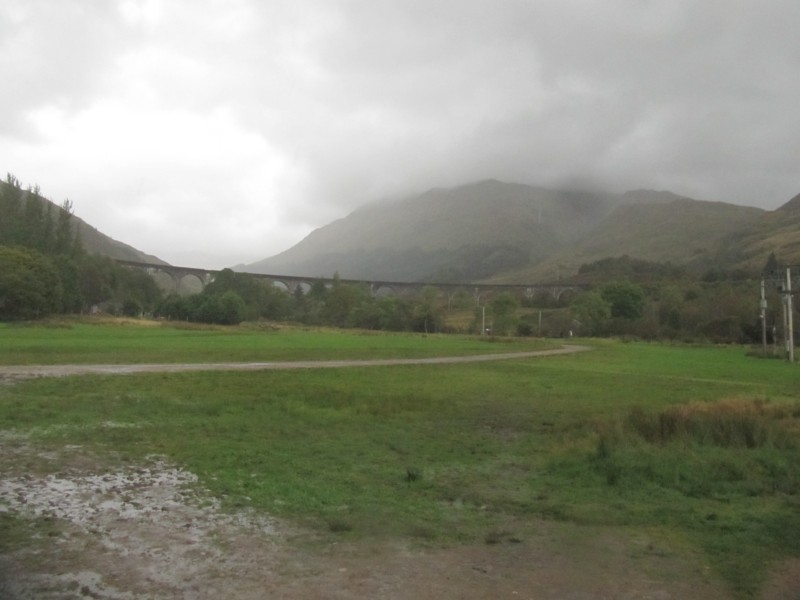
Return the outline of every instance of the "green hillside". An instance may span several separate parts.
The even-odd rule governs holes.
[[[775,253],[781,264],[800,265],[800,193],[778,209],[761,215],[751,226],[743,231],[738,241],[737,256],[738,260],[737,264],[740,268],[748,270],[757,270],[763,267],[766,258],[771,252]]]
[[[527,268],[501,274],[492,279],[498,282],[531,281],[549,280],[573,275],[582,264],[591,263],[601,258],[625,255],[649,261],[689,265],[704,270],[720,264],[730,240],[765,214],[763,210],[717,202],[708,202],[676,197],[668,202],[643,204],[639,203],[621,205],[586,238],[561,250],[542,262]],[[759,258],[759,265],[763,265],[766,255]]]

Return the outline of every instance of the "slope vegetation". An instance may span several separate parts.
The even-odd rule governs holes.
[[[584,239],[559,251],[544,261],[520,270],[499,274],[493,278],[496,282],[536,281],[574,274],[582,264],[590,263],[602,258],[625,255],[649,261],[688,265],[702,271],[718,264],[725,250],[743,229],[758,221],[765,211],[755,208],[738,206],[717,202],[696,201],[684,198],[677,198],[669,202],[653,204],[625,204],[620,206],[592,232]],[[758,259],[763,264],[763,258]]]
[[[754,271],[763,267],[766,258],[772,251],[776,254],[781,264],[800,265],[800,194],[776,210],[763,214],[749,227],[743,231],[738,242],[737,248],[731,250],[732,256],[736,259],[738,267],[750,271]]]

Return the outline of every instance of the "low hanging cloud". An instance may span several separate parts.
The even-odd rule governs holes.
[[[796,158],[800,153],[800,118],[794,106],[800,87],[799,4],[788,1],[701,3],[678,0],[445,1],[251,0],[135,0],[70,2],[7,0],[0,9],[0,72],[9,90],[0,101],[0,167],[54,199],[72,198],[79,215],[109,235],[170,261],[217,266],[261,258],[284,250],[310,232],[364,203],[491,177],[530,184],[598,186],[617,191],[641,187],[665,189],[694,197],[774,208],[798,193]]]

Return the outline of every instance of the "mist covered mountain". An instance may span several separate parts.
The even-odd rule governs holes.
[[[275,256],[235,268],[240,271],[320,277],[338,273],[342,278],[450,282],[487,280],[521,283],[568,276],[584,263],[622,254],[654,261],[669,261],[681,264],[711,265],[725,257],[730,241],[758,223],[766,211],[724,203],[694,200],[666,192],[639,190],[621,194],[558,190],[489,180],[449,189],[432,189],[420,195],[393,202],[371,204],[314,231],[297,245]],[[735,262],[743,257],[728,257],[724,260]]]

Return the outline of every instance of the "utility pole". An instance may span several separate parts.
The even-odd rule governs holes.
[[[787,320],[787,349],[789,362],[794,362],[793,316],[793,308],[791,284],[791,271],[790,267],[786,267],[785,297]]]
[[[761,296],[760,301],[760,314],[762,329],[762,339],[763,355],[766,359],[767,353],[766,313],[767,303],[765,293],[765,281],[762,276],[760,287]]]

